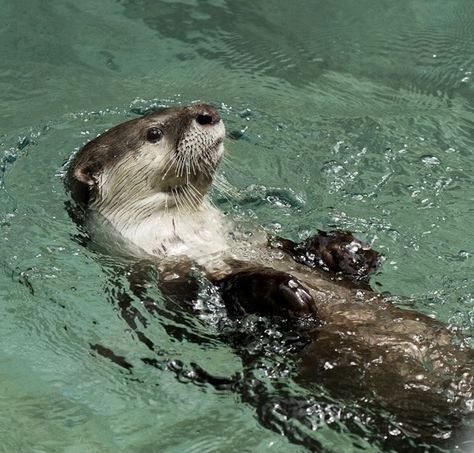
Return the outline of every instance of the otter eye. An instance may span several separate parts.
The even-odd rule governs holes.
[[[147,135],[146,137],[148,142],[154,143],[158,142],[162,137],[163,136],[163,132],[159,128],[155,127],[152,127],[147,130]]]

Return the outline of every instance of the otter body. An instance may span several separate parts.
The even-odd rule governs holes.
[[[467,413],[474,388],[474,357],[471,349],[454,344],[453,335],[444,325],[424,315],[395,307],[386,298],[371,291],[367,284],[368,278],[378,264],[378,255],[349,234],[317,235],[301,245],[277,237],[270,246],[260,233],[251,241],[236,239],[231,223],[207,200],[207,193],[224,150],[225,127],[217,111],[204,103],[187,107],[168,109],[118,125],[87,144],[72,160],[67,176],[67,183],[73,198],[85,213],[86,221],[113,230],[133,256],[156,262],[164,283],[172,280],[177,286],[191,267],[198,266],[219,290],[231,317],[252,313],[305,319],[305,335],[310,344],[298,353],[299,372],[295,380],[307,386],[322,382],[335,395],[371,401],[395,414],[407,431],[431,438],[450,431],[451,427],[432,421],[433,414]]]

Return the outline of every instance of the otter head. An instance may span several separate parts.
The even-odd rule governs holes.
[[[121,124],[109,130],[88,143],[80,150],[71,163],[67,177],[67,182],[73,199],[84,207],[98,211],[115,224],[120,223],[120,219],[136,219],[147,218],[154,213],[180,208],[189,210],[198,209],[212,181],[215,170],[223,154],[224,125],[217,111],[206,103],[184,107],[168,108]]]

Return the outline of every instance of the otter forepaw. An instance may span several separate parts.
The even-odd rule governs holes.
[[[316,305],[308,290],[293,276],[287,273],[267,268],[241,271],[232,274],[219,281],[217,285],[220,289],[222,297],[230,316],[240,316],[253,313],[265,315],[279,315],[296,317],[308,314],[316,315]]]
[[[379,253],[375,251],[367,244],[357,239],[349,232],[333,231],[327,233],[320,230],[317,235],[311,237],[300,243],[296,243],[292,241],[280,238],[276,240],[276,246],[286,252],[296,261],[312,268],[318,268],[331,273],[340,274],[358,283],[368,283],[371,276],[379,267],[381,263],[381,258]]]

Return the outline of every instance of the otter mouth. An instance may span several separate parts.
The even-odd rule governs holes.
[[[166,186],[162,191],[166,194],[173,195],[178,195],[182,194],[193,185],[190,183],[183,183],[185,184],[170,185]]]
[[[197,193],[202,196],[205,193],[201,193],[203,188],[201,187],[204,182],[205,181],[197,177],[201,175],[189,175],[189,178],[183,178],[184,180],[180,181],[176,181],[168,184],[161,189],[162,192],[168,195],[172,195],[176,196],[188,193],[190,192]],[[203,191],[206,192],[206,190]]]

